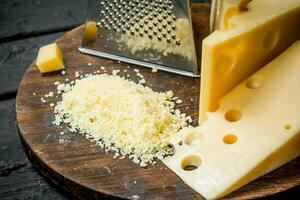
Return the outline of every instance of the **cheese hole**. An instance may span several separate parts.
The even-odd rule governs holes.
[[[261,87],[262,81],[258,79],[252,78],[251,78],[247,80],[246,85],[249,89],[256,89],[260,87]]]
[[[217,103],[213,105],[210,105],[210,107],[208,109],[209,112],[214,112],[218,110],[220,106],[220,105],[221,104]]]
[[[283,127],[287,130],[290,130],[292,128],[291,124],[287,124]]]
[[[93,118],[89,118],[89,120],[92,124],[93,123],[97,121],[95,117],[91,117]]]
[[[267,50],[273,50],[277,44],[279,39],[279,33],[278,31],[274,31],[274,30],[270,32],[265,36],[263,43],[263,47]]]
[[[217,65],[216,72],[218,75],[222,75],[226,74],[232,70],[235,66],[235,60],[229,56],[225,55],[224,55],[222,56],[221,56],[219,60],[220,60],[220,63]]]
[[[191,132],[188,134],[187,135],[185,139],[185,143],[188,145],[196,145],[204,141],[205,137],[203,133],[195,132]]]
[[[181,165],[182,169],[186,171],[192,171],[198,168],[201,164],[201,158],[199,156],[195,155],[191,155],[187,156],[182,160]]]
[[[175,148],[173,144],[170,143],[166,145],[168,146],[165,147],[165,152],[169,154],[174,154],[175,152]]]
[[[225,117],[226,120],[230,122],[234,122],[238,121],[241,117],[241,112],[239,110],[233,109],[234,110],[230,110],[226,112],[224,117]]]
[[[223,137],[223,142],[227,144],[234,144],[237,140],[237,136],[233,134],[228,134]]]

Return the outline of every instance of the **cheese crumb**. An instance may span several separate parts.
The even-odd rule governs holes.
[[[58,93],[61,92],[66,92],[70,90],[71,86],[71,84],[59,84],[57,87]]]
[[[192,123],[192,120],[191,116],[188,116],[187,119],[189,123]]]
[[[171,90],[166,93],[169,100],[170,99],[171,99],[174,95],[173,91]]]
[[[112,73],[113,75],[117,75],[120,71],[121,70],[113,70]]]
[[[138,200],[140,197],[137,195],[133,195],[132,198],[134,200]]]
[[[158,68],[157,67],[153,67],[151,71],[153,72],[151,73],[155,73],[158,72]]]
[[[65,75],[66,73],[65,69],[64,71],[63,69],[61,72],[62,75]]]
[[[151,88],[138,84],[116,75],[100,74],[102,75],[92,75],[76,81],[74,86],[65,91],[66,84],[59,85],[59,91],[63,91],[62,100],[54,107],[55,119],[52,123],[59,126],[63,123],[68,124],[71,132],[77,131],[82,134],[85,134],[87,138],[95,142],[107,152],[111,151],[115,152],[115,157],[125,158],[125,154],[136,163],[144,167],[148,164],[153,162],[156,158],[161,159],[165,156],[172,153],[172,149],[168,148],[169,141],[179,130],[187,126],[188,118],[178,110],[174,111],[175,103],[170,100],[174,95],[172,91],[165,93],[154,92]]]
[[[181,104],[182,102],[181,98],[180,100],[179,98],[176,102],[177,104]]]
[[[63,91],[64,89],[64,84],[59,84],[57,87],[58,92],[59,91]]]
[[[139,73],[136,73],[137,76],[141,78],[145,78],[144,77],[141,73],[137,72]]]
[[[78,71],[75,72],[75,76],[77,79],[80,75]]]
[[[140,81],[139,79],[139,84],[145,84],[146,83],[145,79],[141,79]]]
[[[54,95],[54,93],[53,92],[49,92],[48,95],[48,97],[53,97]]]

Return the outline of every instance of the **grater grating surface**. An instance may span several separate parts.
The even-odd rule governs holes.
[[[161,70],[191,76],[199,76],[199,69],[197,63],[197,56],[195,48],[194,39],[191,20],[189,0],[94,0],[89,0],[88,11],[88,16],[82,43],[80,50],[81,52],[123,61],[148,67],[156,67]]]

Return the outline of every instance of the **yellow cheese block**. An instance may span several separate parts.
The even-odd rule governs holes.
[[[209,113],[209,119],[200,126],[195,128],[185,129],[171,139],[171,143],[175,146],[175,155],[166,158],[162,161],[183,180],[188,185],[207,199],[214,199],[219,198],[241,187],[251,181],[279,167],[300,155],[300,80],[299,76],[300,72],[300,42],[297,42],[274,60],[259,71],[243,82],[222,98],[220,108],[214,113]]]
[[[279,14],[300,6],[300,0],[253,0],[255,1],[247,0],[224,0],[220,6],[219,11],[220,9],[220,18],[217,25],[216,29],[225,30],[234,28],[238,26],[247,24],[247,23],[255,21],[275,14]]]
[[[199,118],[201,123],[207,119],[206,112],[213,112],[218,109],[220,98],[228,92],[235,86],[264,65],[269,62],[287,48],[294,42],[300,38],[300,6],[282,14],[268,17],[233,29],[224,31],[218,30],[203,40],[202,55],[201,84],[200,101],[200,109]]]
[[[36,60],[36,64],[42,74],[43,73],[50,72],[59,70],[64,69],[64,64],[63,57],[62,53],[60,49],[56,43],[52,43],[44,46],[39,49],[38,55]]]
[[[83,37],[84,35],[84,40],[87,41],[92,42],[90,41],[94,41],[97,38],[98,30],[96,23],[97,22],[91,21],[90,21],[86,23],[85,28],[84,34]]]

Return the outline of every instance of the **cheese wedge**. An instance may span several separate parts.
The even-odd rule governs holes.
[[[287,48],[294,42],[300,38],[300,6],[282,14],[268,17],[231,30],[221,31],[219,29],[203,40],[202,55],[201,84],[200,101],[200,110],[199,119],[200,123],[207,119],[206,112],[213,112],[218,109],[220,98],[228,92],[235,86],[264,65],[269,62]]]
[[[44,46],[39,49],[38,55],[36,60],[36,64],[41,73],[51,72],[54,71],[60,70],[65,68],[64,65],[63,56],[61,51],[59,47],[56,43],[52,43]]]
[[[207,199],[214,199],[219,198],[241,187],[251,181],[275,169],[300,155],[300,80],[299,76],[300,72],[300,42],[297,42],[273,61],[259,71],[243,82],[222,98],[219,110],[214,113],[209,113],[209,119],[200,126],[195,128],[185,129],[171,139],[171,143],[175,146],[175,154],[163,160],[164,164],[174,172],[188,185]]]
[[[256,20],[259,20],[266,17],[271,15],[283,13],[287,11],[300,6],[300,0],[253,0],[255,1],[247,0],[224,0],[221,4],[219,9],[220,13],[216,29],[225,30],[234,28],[241,25],[244,25],[250,22],[250,23]]]

